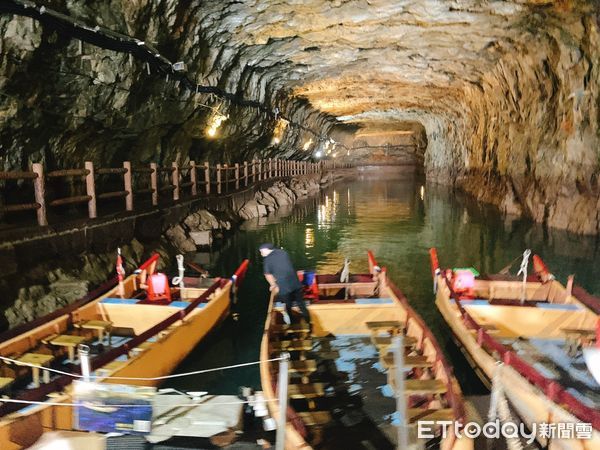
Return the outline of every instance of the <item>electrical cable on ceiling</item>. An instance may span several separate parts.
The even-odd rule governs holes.
[[[80,20],[36,4],[28,0],[4,0],[0,5],[0,12],[4,12],[29,17],[51,28],[101,48],[126,53],[143,61],[149,74],[153,70],[165,75],[167,80],[171,76],[186,89],[197,94],[207,94],[216,96],[238,106],[254,108],[276,120],[283,119],[293,126],[313,135],[321,142],[326,142],[330,139],[282,114],[277,106],[273,109],[258,101],[245,99],[236,94],[231,93],[217,87],[197,84],[185,75],[186,65],[183,61],[173,63],[165,57],[153,46],[143,41],[99,26],[91,27]],[[200,104],[198,105],[215,110],[211,106]],[[344,144],[336,143],[341,147],[348,149]]]

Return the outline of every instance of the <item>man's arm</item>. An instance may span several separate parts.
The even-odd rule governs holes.
[[[277,288],[278,288],[275,277],[271,274],[265,273],[264,275],[266,279],[270,286],[270,288],[269,288],[271,291]]]

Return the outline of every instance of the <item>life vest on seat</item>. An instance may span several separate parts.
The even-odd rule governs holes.
[[[470,298],[474,298],[475,275],[469,270],[458,270],[453,272],[452,281],[452,289],[455,293],[460,295],[461,297]]]
[[[147,300],[152,301],[166,300],[171,303],[171,294],[170,290],[168,277],[163,273],[154,273],[147,278]]]
[[[318,300],[319,296],[319,292],[317,282],[317,277],[315,271],[297,271],[298,279],[302,284],[304,288],[303,290],[304,298],[312,300]]]

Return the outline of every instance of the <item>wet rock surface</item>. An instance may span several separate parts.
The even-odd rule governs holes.
[[[219,87],[241,98],[259,102],[316,131],[317,137],[300,128],[289,126],[281,139],[273,140],[276,121],[263,111],[184,90],[126,54],[87,45],[26,18],[4,14],[0,16],[0,148],[3,169],[25,170],[30,162],[43,162],[50,168],[80,167],[83,154],[99,166],[118,166],[126,158],[136,164],[197,161],[234,162],[262,156],[308,158],[326,145],[316,138],[331,136],[351,149],[350,154],[338,148],[338,157],[360,162],[368,160],[422,163],[430,180],[461,188],[511,214],[522,214],[549,225],[580,233],[596,233],[600,226],[598,173],[600,74],[597,62],[600,58],[599,3],[593,0],[419,1],[360,0],[284,2],[279,0],[225,1],[54,1],[39,2],[91,25],[100,25],[150,43],[172,61],[185,61],[187,74],[201,84]],[[229,117],[219,131],[219,139],[209,140],[204,131],[213,111],[199,103],[221,108]],[[9,182],[15,193],[24,183]]]
[[[253,198],[242,204],[237,210],[231,211],[226,214],[201,210],[190,215],[183,220],[183,224],[178,224],[168,229],[165,234],[170,243],[183,252],[192,252],[212,244],[214,238],[231,229],[233,225],[245,220],[249,220],[261,217],[265,217],[281,208],[289,207],[299,200],[318,193],[322,186],[326,186],[337,179],[334,175],[327,174],[318,180],[311,177],[301,177],[292,179],[288,181],[277,181],[265,190],[260,190],[255,193]],[[217,219],[217,215],[224,217]]]

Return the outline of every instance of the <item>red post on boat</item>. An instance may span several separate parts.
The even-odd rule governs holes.
[[[237,288],[238,287],[239,287],[243,281],[249,265],[249,260],[245,259],[237,269],[232,276],[232,280]]]
[[[533,257],[533,264],[534,272],[539,278],[542,282],[546,282],[554,279],[554,277],[546,265],[543,261],[538,255],[534,254]]]
[[[437,249],[433,247],[429,249],[431,269],[432,273],[433,283],[433,290],[435,294],[437,291],[437,277],[440,273],[439,260],[438,262]]]
[[[375,268],[379,268],[379,266],[371,250],[368,250],[367,253],[368,253],[368,257],[369,271],[371,275],[375,275]]]
[[[117,250],[117,254],[116,269],[118,281],[118,294],[121,298],[125,298],[124,279],[125,271],[123,267],[121,254],[121,250],[119,247]]]

